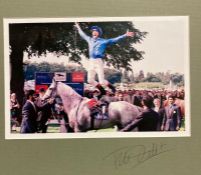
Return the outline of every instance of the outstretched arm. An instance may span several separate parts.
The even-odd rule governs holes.
[[[136,127],[137,127],[139,123],[143,120],[143,113],[140,115],[134,120],[129,124],[119,131],[125,132],[128,131],[130,131]]]
[[[136,33],[127,31],[124,35],[119,36],[115,38],[108,39],[108,44],[114,44],[118,42],[118,41],[127,37],[134,37],[134,34]]]
[[[84,33],[79,24],[80,23],[75,22],[75,26],[77,29],[79,34],[82,38],[88,42],[90,38],[89,36]]]

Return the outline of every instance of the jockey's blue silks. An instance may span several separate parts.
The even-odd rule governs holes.
[[[93,59],[102,58],[106,55],[104,53],[106,49],[107,45],[115,44],[115,43],[124,38],[126,38],[126,34],[119,36],[115,38],[108,39],[104,39],[99,37],[95,39],[94,38],[89,36],[84,33],[80,27],[78,27],[78,31],[80,35],[83,39],[87,41],[89,48],[89,55],[90,59]],[[93,29],[92,27],[92,30],[95,30],[99,32],[97,26],[92,26],[95,28]]]
[[[102,34],[102,30],[101,28],[97,26],[93,26],[91,29],[92,32],[95,31],[99,33],[99,35],[95,37],[91,37],[85,34],[81,28],[80,27],[78,23],[75,24],[77,25],[75,25],[78,30],[79,35],[86,41],[87,41],[89,49],[89,55],[90,61],[88,65],[88,77],[87,79],[88,83],[94,86],[96,86],[99,84],[110,85],[110,84],[104,77],[104,64],[103,59],[105,55],[105,51],[107,46],[110,45],[117,43],[120,40],[127,37],[127,33],[123,35],[119,36],[115,38],[107,39],[100,38],[100,37]],[[99,82],[98,83],[95,79],[95,77],[97,73],[98,77]]]

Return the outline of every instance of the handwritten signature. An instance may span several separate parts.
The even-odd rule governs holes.
[[[148,146],[142,145],[135,145],[124,147],[122,147],[110,153],[103,158],[103,161],[113,161],[115,169],[126,167],[134,168],[148,160],[159,155],[169,151],[174,150],[167,147],[169,146],[166,144],[156,144],[154,143]]]

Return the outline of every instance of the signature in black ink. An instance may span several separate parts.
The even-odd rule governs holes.
[[[121,168],[126,167],[134,168],[148,160],[159,155],[172,150],[173,149],[168,148],[168,145],[166,144],[156,144],[154,143],[148,146],[142,145],[136,145],[124,147],[118,149],[110,153],[102,159],[105,161],[108,160],[106,161],[112,160],[114,163],[114,167],[117,169]]]

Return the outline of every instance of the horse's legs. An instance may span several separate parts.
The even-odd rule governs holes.
[[[66,128],[68,133],[74,133],[74,129],[68,124],[66,124]]]
[[[77,122],[73,122],[73,128],[74,132],[80,132],[79,126]]]
[[[122,128],[123,130],[123,127],[121,123],[117,123],[117,131],[121,130]]]
[[[72,128],[69,122],[68,116],[64,111],[63,116],[65,122],[65,126],[67,133],[73,133],[74,131],[73,126]]]

